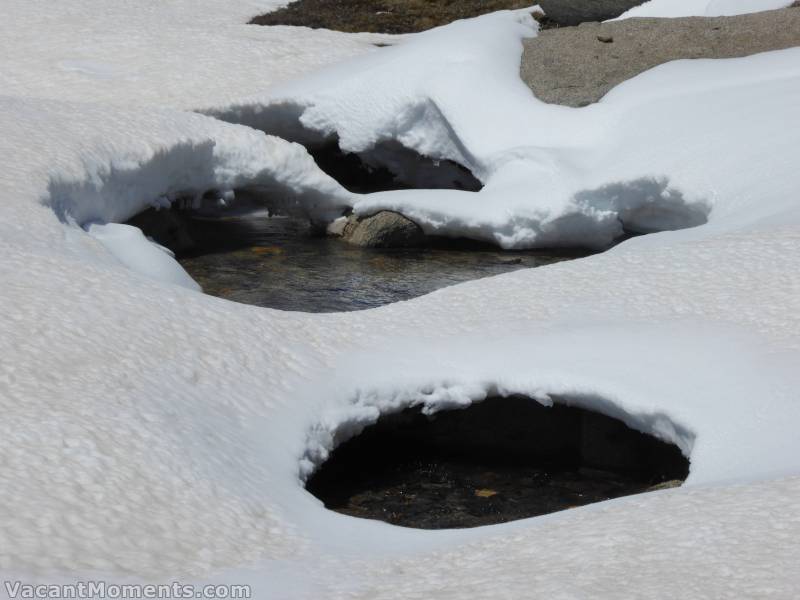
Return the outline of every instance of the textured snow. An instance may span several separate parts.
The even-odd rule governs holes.
[[[3,207],[4,244],[44,248],[52,247],[52,238],[66,235],[80,248],[92,243],[71,230],[78,227],[124,221],[147,207],[162,207],[179,197],[195,197],[210,189],[222,193],[241,188],[257,197],[276,198],[275,202],[292,207],[299,203],[303,210],[320,215],[338,215],[351,201],[351,194],[318,169],[304,147],[242,126],[226,124],[205,116],[166,109],[120,109],[100,105],[0,96],[0,156],[8,167],[3,177],[6,196]],[[118,242],[111,253],[128,265],[155,274],[139,260],[130,260],[137,249],[123,250]],[[135,244],[135,235],[126,237]]]
[[[800,531],[800,516],[796,503],[800,481],[794,479],[772,484],[658,493],[621,502],[611,502],[574,512],[568,519],[558,515],[532,522],[524,529],[505,529],[453,551],[435,551],[410,559],[385,561],[378,565],[363,563],[340,563],[340,569],[366,569],[365,581],[353,592],[346,581],[336,581],[318,589],[325,597],[371,599],[408,598],[416,599],[519,598],[790,598],[800,582],[796,566],[798,557],[796,536]]]
[[[10,17],[0,21],[0,55],[4,64],[0,74],[0,93],[81,101],[91,100],[119,104],[152,104],[191,108],[225,105],[244,94],[259,92],[267,86],[373,48],[371,43],[384,37],[365,34],[351,35],[327,31],[285,27],[271,28],[245,24],[254,16],[288,3],[280,0],[145,0],[110,2],[103,0],[4,0],[3,9]]]
[[[579,110],[537,102],[519,78],[520,36],[533,35],[536,29],[527,13],[498,13],[426,33],[378,54],[371,54],[286,85],[220,113],[223,118],[302,140],[337,136],[343,149],[368,155],[379,143],[396,142],[427,156],[450,159],[469,167],[486,185],[479,193],[452,190],[387,192],[355,198],[355,211],[364,215],[380,209],[396,210],[414,219],[429,233],[486,240],[507,248],[587,245],[602,248],[626,230],[644,232],[677,229],[703,224],[711,211],[727,212],[746,202],[794,202],[793,192],[784,186],[787,179],[796,180],[791,157],[797,134],[779,118],[764,123],[763,105],[778,114],[794,114],[797,100],[795,78],[800,70],[797,50],[734,61],[694,61],[664,65],[610,93],[601,103]],[[775,178],[753,179],[754,166],[767,163]],[[495,93],[470,93],[477,86]],[[295,132],[285,122],[295,119]]]
[[[207,580],[254,584],[254,598],[437,598],[794,597],[798,586],[800,467],[800,370],[800,216],[796,154],[800,117],[800,55],[796,49],[727,61],[685,61],[663,65],[617,88],[598,106],[579,110],[547,106],[533,98],[516,76],[522,37],[534,31],[522,13],[503,13],[415,36],[395,47],[368,53],[362,37],[281,28],[255,33],[240,23],[270,2],[47,3],[6,2],[14,18],[4,20],[0,97],[0,464],[0,569],[4,579]],[[419,532],[333,514],[303,490],[301,479],[335,444],[389,410],[420,403],[433,411],[510,393],[525,393],[543,403],[574,401],[679,445],[692,461],[687,486],[498,526],[463,531]],[[357,313],[308,315],[233,304],[141,274],[93,236],[141,210],[212,190],[275,198],[327,219],[343,208],[403,207],[434,229],[439,210],[446,231],[488,235],[507,245],[535,243],[573,231],[599,244],[618,231],[618,217],[643,229],[709,223],[632,239],[601,255],[451,287],[409,302]],[[339,135],[346,148],[367,152],[378,140],[396,140],[433,156],[462,161],[487,183],[484,193],[406,192],[354,197],[318,170],[303,147],[249,128],[174,109],[218,106],[216,114],[272,130],[276,117],[296,116],[282,134]],[[266,89],[272,82],[358,50],[365,56],[289,85]],[[145,65],[136,83],[113,80],[127,47],[131,65]],[[191,55],[206,72],[176,82]],[[261,65],[239,64],[245,47],[260,54]],[[175,65],[149,69],[159,55]],[[67,45],[94,49],[74,57]],[[54,70],[60,52],[68,68]],[[581,221],[565,228],[557,217]]]
[[[146,238],[140,229],[129,225],[114,223],[106,224],[90,224],[87,230],[90,235],[99,241],[123,264],[129,268],[153,279],[182,286],[197,291],[201,291],[201,287],[195,282],[174,258],[173,254],[169,250]]]
[[[715,17],[720,16],[730,16],[784,8],[792,4],[792,0],[650,0],[640,5],[630,9],[612,21],[634,17],[664,17],[669,18],[695,16]]]

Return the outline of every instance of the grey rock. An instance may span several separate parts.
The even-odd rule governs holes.
[[[361,218],[354,216],[349,217],[342,233],[342,238],[349,243],[364,247],[382,248],[403,247],[413,247],[425,245],[426,237],[422,229],[414,222],[398,213],[390,211],[382,211],[373,215]]]
[[[542,31],[536,38],[526,40],[520,75],[537,97],[545,102],[577,107],[596,102],[616,85],[662,63],[679,59],[740,57],[762,52],[800,46],[800,7],[730,17],[638,18],[606,23],[585,23],[578,27],[569,27]],[[607,39],[614,43],[601,43]]]
[[[629,9],[641,4],[643,0],[541,0],[537,3],[545,13],[548,25],[565,26],[570,26],[589,21],[601,21],[617,17]]]

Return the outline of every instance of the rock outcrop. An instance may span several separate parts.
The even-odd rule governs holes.
[[[585,23],[579,26],[542,31],[536,38],[526,40],[520,75],[537,97],[545,102],[577,107],[596,102],[614,86],[660,64],[679,59],[740,57],[762,52],[800,46],[800,8],[791,8],[729,17],[637,18],[605,23]]]
[[[455,20],[473,17],[500,10],[528,8],[536,3],[529,0],[296,0],[284,7],[254,18],[250,23],[262,25],[284,25],[303,26],[351,32],[404,33],[418,32],[449,23]],[[641,4],[643,0],[540,0],[539,5],[547,13],[543,23],[547,27],[559,27],[577,24],[586,21],[596,21],[614,18],[633,7]]]
[[[602,21],[616,17],[628,10],[641,4],[643,0],[541,0],[537,2],[531,4],[538,4],[545,13],[544,25],[551,27],[555,26],[560,27],[577,25],[583,22],[592,21]]]

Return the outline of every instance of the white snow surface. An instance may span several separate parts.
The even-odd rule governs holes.
[[[520,37],[536,32],[531,17],[522,12],[496,14],[424,33],[380,53],[372,53],[277,88],[216,115],[304,142],[337,136],[343,149],[369,156],[378,145],[392,141],[432,158],[451,159],[469,168],[486,186],[478,193],[453,190],[387,192],[355,198],[355,212],[366,214],[382,209],[397,210],[418,222],[428,233],[485,240],[506,248],[573,246],[605,247],[625,230],[646,232],[692,227],[734,211],[754,216],[745,206],[769,196],[776,204],[795,200],[785,181],[795,179],[792,152],[797,139],[796,130],[763,115],[764,105],[777,114],[796,116],[796,78],[800,68],[798,49],[733,61],[685,61],[664,65],[619,87],[599,103],[581,110],[539,103],[519,78]],[[753,166],[766,160],[777,176],[768,180],[753,179]]]
[[[288,3],[280,0],[73,0],[53,2],[49,0],[3,0],[3,12],[9,17],[0,21],[0,52],[3,67],[0,73],[0,93],[5,94],[141,105],[148,104],[186,108],[224,106],[247,93],[256,93],[269,85],[295,77],[307,71],[373,48],[372,43],[386,37],[367,34],[351,35],[327,31],[285,27],[264,27],[245,24],[253,17]]]
[[[129,225],[114,223],[105,224],[90,224],[87,230],[90,235],[100,242],[123,264],[134,271],[141,273],[153,279],[185,287],[197,291],[202,291],[200,287],[174,258],[174,254],[168,249],[146,238],[140,229]]]
[[[723,16],[731,16],[784,8],[792,4],[793,0],[650,0],[630,9],[612,21],[634,17],[661,17],[668,18],[698,16],[712,17]]]
[[[8,7],[0,65],[0,198],[0,569],[3,579],[232,582],[253,584],[255,598],[438,598],[795,597],[800,556],[800,402],[800,268],[800,174],[795,163],[800,125],[800,49],[724,61],[682,61],[661,66],[616,88],[600,104],[580,110],[549,106],[532,97],[517,75],[522,36],[535,33],[524,13],[501,13],[409,37],[394,47],[367,53],[363,37],[280,28],[256,32],[240,23],[272,2],[43,3],[14,0]],[[499,526],[427,533],[334,514],[303,490],[301,479],[339,441],[388,411],[419,403],[433,411],[512,393],[593,408],[679,445],[692,461],[686,486]],[[364,213],[382,207],[403,209],[432,231],[481,237],[509,247],[576,241],[603,245],[625,225],[646,229],[690,228],[634,238],[601,255],[447,288],[415,300],[364,312],[322,315],[282,312],[231,303],[147,276],[150,262],[137,269],[95,236],[143,209],[212,190],[274,197],[328,220],[349,204]],[[469,166],[487,184],[482,192],[399,192],[354,196],[318,170],[302,147],[244,125],[275,131],[275,119],[296,115],[280,128],[287,137],[339,136],[345,149],[368,153],[377,141],[399,141],[411,149]],[[125,71],[144,64],[136,83],[105,83],[115,69],[94,63],[103,52],[110,64],[129,51]],[[365,55],[290,84],[266,89],[278,79],[360,50]],[[53,59],[69,45],[92,47],[91,58],[71,55],[65,75],[53,70]],[[171,82],[193,52],[205,74]],[[177,110],[201,106],[242,126]],[[262,65],[238,64],[250,47],[258,47]],[[167,68],[149,68],[162,55],[177,62]]]

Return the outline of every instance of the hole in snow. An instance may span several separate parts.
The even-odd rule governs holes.
[[[492,398],[466,408],[424,415],[419,407],[384,416],[360,434],[339,446],[308,480],[306,488],[332,510],[352,516],[381,520],[396,525],[426,529],[475,527],[531,517],[617,497],[680,485],[688,475],[689,463],[678,447],[627,427],[622,421],[591,411],[559,404],[547,408],[527,397]]]
[[[383,142],[366,152],[358,154],[345,152],[341,150],[337,141],[331,141],[318,145],[309,144],[307,148],[319,167],[351,192],[366,193],[403,189],[452,189],[468,191],[479,191],[482,187],[481,182],[465,167],[453,161],[447,160],[438,161],[417,153],[396,142]]]
[[[338,133],[324,134],[303,125],[302,120],[306,107],[289,102],[267,105],[245,105],[229,111],[209,111],[209,115],[227,122],[245,125],[291,142],[303,145],[321,169],[335,179],[345,188],[358,194],[401,189],[452,189],[477,192],[484,186],[465,165],[458,163],[470,161],[462,156],[455,160],[432,158],[409,148],[395,140],[379,140],[369,149],[355,153],[341,150]],[[427,101],[409,108],[403,119],[410,125],[422,121],[432,121],[435,128],[443,128],[440,136],[456,138],[434,103]],[[454,144],[460,148],[460,141],[453,139]]]

